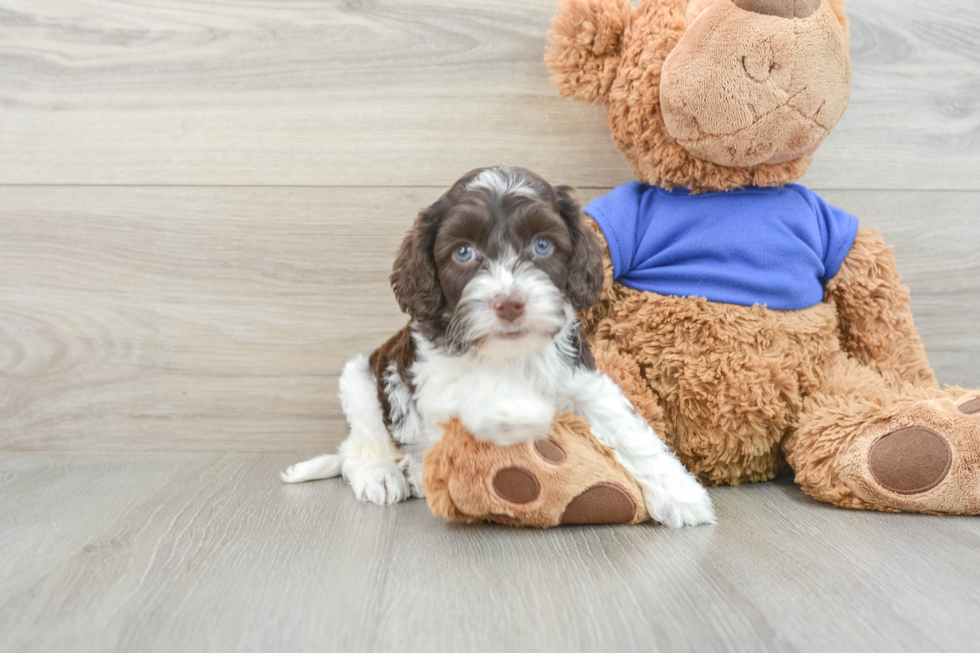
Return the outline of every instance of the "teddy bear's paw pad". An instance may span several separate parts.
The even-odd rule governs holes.
[[[622,524],[631,522],[636,514],[636,507],[633,500],[627,492],[617,485],[610,483],[599,483],[592,486],[573,499],[566,508],[560,519],[560,523],[565,525],[580,524]]]
[[[566,459],[566,454],[559,446],[550,440],[546,439],[541,439],[534,442],[534,449],[539,456],[547,462],[556,465],[561,465]]]
[[[528,470],[518,467],[508,467],[498,471],[493,478],[492,485],[496,494],[503,499],[513,504],[525,504],[535,500],[540,494],[541,486],[536,476]]]
[[[962,413],[969,415],[976,415],[980,414],[980,399],[973,399],[958,406],[958,410]]]
[[[920,494],[938,486],[950,472],[953,455],[948,440],[935,430],[922,426],[913,426],[894,431],[883,436],[872,445],[868,456],[868,466],[876,482],[887,490],[900,494],[909,495]]]

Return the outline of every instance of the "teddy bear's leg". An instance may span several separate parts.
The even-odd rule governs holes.
[[[839,271],[827,286],[826,299],[836,304],[841,334],[841,348],[852,357],[880,374],[895,390],[905,384],[926,388],[939,388],[928,361],[923,344],[914,324],[910,306],[910,291],[901,282],[892,251],[877,231],[861,228],[858,232],[854,243]]]
[[[818,499],[848,508],[955,514],[980,514],[980,392],[952,388],[945,390],[908,386],[896,392],[886,379],[847,355],[839,353],[820,390],[806,399],[795,432],[785,441],[784,452],[805,492]]]

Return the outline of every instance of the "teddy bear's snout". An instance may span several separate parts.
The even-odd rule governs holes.
[[[665,129],[680,146],[702,160],[726,167],[744,167],[785,162],[811,155],[841,118],[850,95],[850,66],[843,31],[830,6],[820,0],[733,0],[709,4],[666,58],[661,72],[660,107]]]
[[[796,18],[805,18],[815,13],[820,6],[822,0],[734,0],[734,4],[744,10],[763,15],[774,16],[791,19]]]

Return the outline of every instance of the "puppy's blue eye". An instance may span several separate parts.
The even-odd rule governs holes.
[[[473,246],[460,246],[454,251],[453,258],[460,263],[466,263],[472,261],[475,256],[475,252]]]
[[[548,240],[544,238],[535,239],[533,246],[533,251],[536,256],[546,256],[552,253],[553,247],[552,243]]]

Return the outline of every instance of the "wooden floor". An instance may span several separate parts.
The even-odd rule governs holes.
[[[340,479],[285,487],[275,473],[295,458],[289,454],[99,453],[0,453],[0,650],[13,652],[336,651],[456,652],[461,651],[745,651],[750,653],[800,651],[976,651],[980,636],[980,519],[846,512],[813,502],[789,482],[713,490],[719,525],[673,532],[658,526],[565,528],[545,532],[449,525],[433,517],[418,499],[391,508],[359,503]]]
[[[386,283],[395,247],[416,214],[467,169],[507,162],[530,167],[552,182],[577,185],[586,200],[634,177],[610,139],[603,110],[556,97],[541,56],[556,0],[0,0],[0,652],[384,651],[979,651],[980,647],[980,520],[846,512],[813,503],[789,482],[713,490],[719,525],[674,533],[655,526],[534,531],[446,526],[417,501],[386,509],[356,503],[341,481],[283,487],[275,471],[309,454],[330,450],[345,434],[335,386],[344,359],[376,346],[404,323]],[[849,0],[854,83],[851,105],[803,182],[884,234],[912,291],[916,322],[941,382],[976,387],[980,381],[980,6],[972,0]]]

